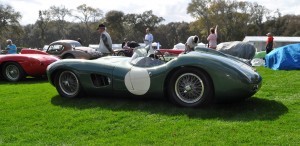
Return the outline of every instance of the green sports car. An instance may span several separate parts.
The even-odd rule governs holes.
[[[150,57],[141,57],[138,55],[132,55],[135,57],[109,56],[93,60],[82,60],[78,59],[64,60],[59,60],[47,67],[47,75],[51,84],[55,86],[61,97],[70,98],[80,97],[89,94],[103,96],[120,96],[155,97],[167,97],[176,104],[186,107],[197,107],[212,101],[229,101],[245,99],[250,97],[256,93],[260,88],[262,83],[262,78],[253,68],[237,58],[233,57],[211,49],[205,48],[196,48],[195,51],[186,54],[182,54],[167,62],[162,59],[157,59]],[[147,49],[139,49],[143,53]]]

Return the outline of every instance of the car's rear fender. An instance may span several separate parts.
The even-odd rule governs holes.
[[[75,57],[73,58],[80,59],[90,59],[89,53],[88,55],[87,52],[86,52],[79,50],[69,50],[71,51],[66,51],[60,55],[62,59],[66,58],[66,56],[71,55]]]

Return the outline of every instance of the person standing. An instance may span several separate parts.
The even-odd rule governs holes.
[[[187,40],[185,44],[185,53],[187,53],[191,51],[194,51],[194,49],[198,44],[199,38],[196,34],[195,36],[190,36]]]
[[[266,54],[267,54],[273,50],[273,41],[274,39],[272,33],[267,33],[266,35],[268,36],[266,44]]]
[[[210,30],[210,34],[207,39],[208,41],[208,47],[214,49],[218,48],[217,47],[217,27],[218,27],[217,25],[214,29],[213,26]]]
[[[122,43],[121,48],[125,48],[123,47],[128,48],[127,43],[128,43],[127,38],[124,38],[124,41]]]
[[[100,24],[97,29],[100,34],[100,39],[99,48],[96,50],[98,51],[102,53],[103,53],[104,56],[110,55],[114,54],[114,52],[112,48],[112,41],[110,35],[106,32],[106,28],[104,24]]]
[[[77,40],[82,46],[82,42],[80,38],[77,38]]]
[[[9,39],[5,42],[7,42],[7,48],[6,46],[7,52],[7,54],[17,54],[17,48],[15,44],[14,45],[11,39]]]
[[[150,31],[150,28],[147,28],[146,30],[146,34],[144,40],[145,45],[149,47],[148,55],[154,54],[154,51],[152,47],[153,37],[153,36]]]

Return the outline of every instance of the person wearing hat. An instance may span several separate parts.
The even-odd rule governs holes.
[[[106,32],[106,28],[104,24],[100,24],[98,27],[97,31],[100,33],[100,40],[99,47],[97,51],[101,52],[102,53],[106,56],[106,55],[110,55],[114,54],[114,51],[112,49],[112,41],[110,35]]]
[[[273,50],[273,41],[274,39],[272,33],[267,33],[266,35],[268,36],[266,44],[266,54],[267,54]]]
[[[17,48],[15,44],[13,44],[11,39],[9,39],[5,42],[7,42],[7,48],[6,46],[7,54],[17,54]]]

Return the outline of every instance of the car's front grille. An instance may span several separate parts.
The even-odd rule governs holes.
[[[105,86],[109,85],[111,81],[110,78],[109,78],[106,76],[95,74],[91,74],[91,78],[94,86],[98,87]]]

